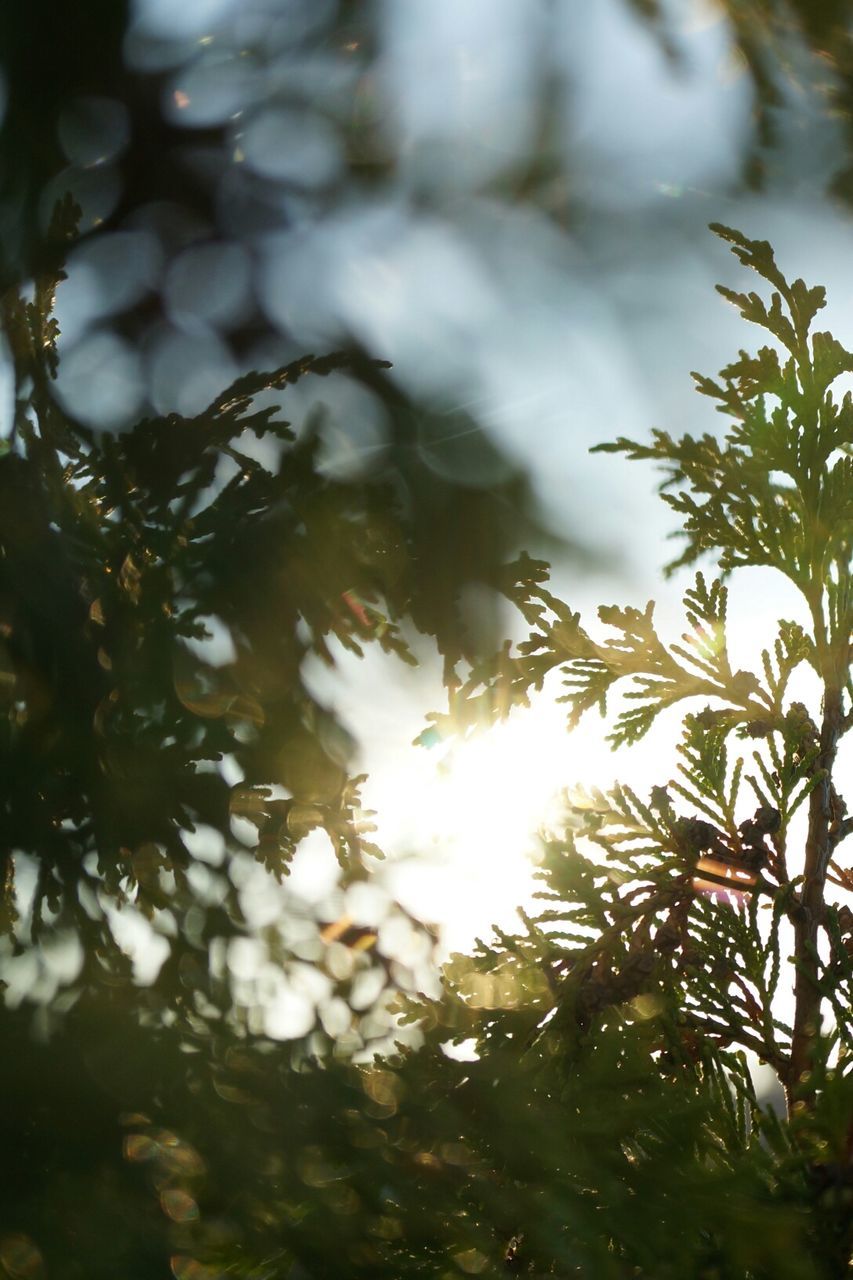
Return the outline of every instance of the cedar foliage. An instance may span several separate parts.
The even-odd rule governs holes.
[[[621,439],[599,448],[654,462],[665,472],[661,493],[680,520],[684,549],[669,570],[715,558],[717,577],[698,572],[683,598],[687,632],[672,644],[657,631],[653,608],[601,608],[599,618],[615,637],[595,642],[572,611],[547,590],[547,567],[527,561],[514,598],[532,627],[529,640],[474,669],[437,725],[466,729],[521,702],[553,671],[561,672],[571,728],[592,707],[604,713],[614,688],[626,694],[610,735],[613,746],[640,740],[662,711],[685,704],[677,772],[642,799],[627,787],[568,796],[566,827],[546,840],[539,911],[525,920],[526,933],[486,948],[455,984],[455,1010],[503,1005],[501,982],[533,971],[545,976],[528,1029],[511,1033],[524,1054],[551,1054],[554,1100],[574,1088],[584,1092],[611,1052],[614,1077],[626,1073],[611,1105],[630,1130],[638,1054],[642,1087],[661,1092],[643,1113],[642,1132],[621,1143],[641,1202],[661,1221],[654,1199],[656,1143],[676,1163],[671,1139],[689,1096],[702,1113],[692,1134],[692,1172],[716,1201],[703,1228],[689,1228],[689,1177],[681,1194],[682,1230],[661,1233],[658,1256],[650,1260],[615,1206],[600,1218],[610,1261],[583,1256],[577,1274],[848,1275],[853,1201],[853,917],[844,898],[853,886],[839,847],[852,830],[835,762],[840,741],[853,724],[850,669],[853,399],[832,394],[836,378],[853,370],[853,358],[831,334],[813,330],[825,291],[785,279],[768,244],[715,224],[740,262],[772,286],[769,303],[757,292],[719,291],[772,340],[753,356],[742,350],[716,381],[694,374],[698,389],[731,421],[725,435],[677,438],[657,430],[648,444]],[[802,595],[810,626],[782,620],[767,641],[758,671],[733,670],[727,648],[727,578],[747,565],[773,568],[788,578]],[[757,1099],[746,1053],[773,1068],[787,1098],[786,1120]],[[788,692],[798,667],[810,668],[820,687],[820,706],[809,709]],[[507,1031],[505,1015],[488,1014],[479,1027],[484,1063]],[[567,1211],[558,1274],[575,1274],[566,1264],[575,1218]],[[713,1177],[740,1177],[747,1169],[747,1185],[712,1193]],[[786,1022],[779,996],[794,987],[793,1020]],[[752,1223],[750,1241],[742,1241],[730,1214]],[[676,1241],[686,1252],[676,1267],[671,1254]]]
[[[1,923],[15,949],[66,931],[83,942],[82,985],[128,970],[108,919],[111,909],[136,910],[170,943],[169,971],[179,966],[186,939],[179,924],[199,896],[190,882],[195,860],[185,838],[200,826],[217,832],[231,854],[242,852],[231,831],[235,819],[255,829],[243,843],[271,874],[281,879],[301,838],[324,829],[336,850],[344,885],[365,878],[370,860],[381,857],[360,804],[353,737],[309,688],[303,671],[309,655],[332,667],[336,647],[360,655],[368,644],[413,664],[412,637],[432,636],[450,679],[458,664],[476,653],[457,604],[468,581],[486,582],[499,571],[501,504],[522,495],[515,480],[493,494],[457,491],[400,466],[362,482],[335,482],[319,466],[320,422],[309,420],[298,440],[271,393],[337,372],[359,380],[383,400],[399,431],[416,412],[382,377],[383,365],[353,351],[300,359],[278,370],[241,375],[199,416],[146,419],[119,437],[94,432],[65,416],[50,390],[58,368],[53,296],[64,275],[60,268],[34,280],[29,297],[14,289],[3,301],[3,324],[15,366],[16,416],[0,462],[0,792]],[[225,867],[207,890],[220,924],[204,926],[204,936],[245,931],[236,888]],[[16,921],[16,857],[34,867],[35,882],[26,920]],[[228,630],[236,655],[224,664],[192,644],[209,639],[212,620]],[[49,238],[65,243],[75,234],[77,211],[69,199],[58,207]],[[444,538],[458,541],[472,524],[467,555],[444,556]]]
[[[517,935],[502,934],[448,964],[440,999],[421,997],[389,966],[400,1021],[420,1024],[425,1047],[357,1065],[331,1043],[281,1046],[232,1015],[232,998],[208,969],[210,941],[245,929],[230,891],[200,926],[182,833],[198,820],[219,828],[236,858],[228,825],[234,804],[258,829],[257,858],[280,873],[300,832],[323,825],[337,846],[346,878],[366,874],[357,798],[332,728],[299,680],[301,645],[378,642],[403,653],[399,617],[417,613],[417,576],[406,577],[414,534],[385,497],[379,557],[359,554],[367,495],[323,481],[310,452],[251,400],[263,387],[321,373],[342,357],[306,362],[232,387],[199,422],[147,423],[116,442],[95,438],[62,418],[47,393],[53,357],[49,282],[7,308],[6,323],[20,372],[15,442],[0,463],[10,513],[3,524],[3,631],[8,715],[3,746],[4,854],[23,848],[39,869],[30,919],[16,922],[10,888],[6,923],[15,947],[38,947],[61,927],[79,930],[85,969],[46,1045],[33,1041],[26,1009],[5,1012],[6,1161],[0,1260],[9,1275],[168,1275],[184,1280],[249,1277],[531,1275],[758,1280],[832,1280],[849,1274],[853,1188],[851,911],[827,887],[853,888],[839,849],[851,829],[837,780],[837,745],[851,725],[850,469],[853,401],[833,398],[832,383],[853,361],[831,335],[812,332],[824,294],[781,275],[768,245],[715,227],[773,293],[725,294],[774,343],[697,383],[731,421],[726,436],[606,445],[664,468],[663,494],[683,524],[682,565],[715,556],[719,575],[698,574],[685,595],[686,636],[672,644],[656,630],[653,607],[601,610],[615,638],[597,642],[547,586],[547,566],[524,557],[492,578],[530,623],[529,640],[488,660],[467,652],[469,672],[434,725],[462,734],[524,702],[556,670],[564,678],[570,725],[627,686],[612,732],[613,745],[639,740],[662,711],[684,708],[677,772],[642,798],[627,788],[567,796],[565,823],[545,838],[539,904]],[[756,673],[731,669],[726,640],[726,578],[744,564],[775,567],[804,595],[810,626],[780,621]],[[177,920],[165,973],[151,990],[135,988],[97,904],[110,895]],[[224,671],[190,660],[183,642],[215,611],[253,657]],[[279,471],[259,469],[238,442],[246,427],[284,440]],[[747,1052],[772,1067],[787,1095],[784,1117],[757,1096]],[[191,503],[213,475],[207,448],[238,463],[234,478],[197,514]],[[791,697],[791,678],[804,665],[822,686],[819,710]],[[228,754],[242,765],[242,784],[196,764]],[[354,970],[384,965],[371,943],[352,948]],[[474,1040],[474,1061],[451,1060],[441,1046]],[[274,771],[290,768],[286,801],[265,789]],[[454,632],[430,625],[455,667]],[[786,1024],[779,996],[794,983],[794,1019]],[[67,605],[67,628],[38,626]],[[256,608],[282,610],[268,634]]]
[[[128,958],[116,942],[110,912],[139,913],[171,947],[161,985],[192,1019],[202,991],[182,995],[181,965],[210,987],[193,955],[208,935],[229,937],[246,931],[235,881],[226,872],[209,872],[208,901],[217,908],[190,937],[182,925],[197,898],[187,837],[201,825],[214,831],[236,852],[232,823],[239,818],[257,831],[256,857],[274,876],[283,877],[298,841],[317,827],[327,832],[348,881],[365,875],[365,858],[381,853],[367,838],[370,825],[358,804],[359,779],[348,770],[353,741],[306,687],[301,664],[309,651],[331,663],[331,640],[357,652],[370,641],[412,662],[396,618],[402,607],[417,618],[416,590],[404,581],[405,536],[386,492],[330,483],[317,468],[317,433],[298,442],[273,405],[257,407],[257,397],[306,377],[359,368],[356,356],[307,357],[277,371],[242,376],[196,419],[148,419],[120,437],[100,436],[63,415],[49,389],[58,365],[52,303],[62,271],[35,280],[30,301],[14,290],[4,300],[4,325],[16,373],[15,421],[0,467],[0,655],[5,716],[0,731],[0,857],[3,867],[3,922],[8,947],[29,947],[43,968],[53,938],[78,938],[83,963],[76,990],[129,978]],[[236,649],[235,661],[216,666],[186,643],[206,639],[211,616],[225,623]],[[35,871],[27,918],[19,920],[14,878],[23,858]],[[52,238],[72,237],[78,212],[68,200],[57,208]],[[272,470],[251,454],[251,442],[272,438],[276,445]],[[228,778],[222,761],[230,761],[244,781]],[[231,477],[216,480],[225,462]]]

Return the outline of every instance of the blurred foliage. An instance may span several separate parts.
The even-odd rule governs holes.
[[[428,417],[386,382],[381,365],[355,352],[300,359],[281,369],[242,376],[196,418],[147,419],[121,435],[96,434],[61,411],[52,390],[58,367],[53,301],[63,273],[57,268],[3,298],[3,325],[15,372],[14,422],[0,454],[0,849],[3,888],[0,963],[8,987],[2,1016],[9,1071],[3,1109],[6,1190],[0,1208],[0,1262],[8,1275],[145,1273],[174,1246],[167,1224],[192,1218],[183,1177],[197,1178],[210,1161],[226,1203],[229,1141],[202,1160],[176,1135],[155,1140],[147,1128],[124,1148],[132,1167],[163,1146],[173,1153],[154,1170],[162,1207],[134,1207],[139,1178],[115,1182],[119,1113],[170,1116],[183,1134],[198,1094],[204,1129],[236,1129],[228,1104],[251,1101],[251,1093],[213,1068],[272,1054],[282,1099],[268,1104],[280,1118],[293,1095],[308,1134],[320,1115],[336,1116],[342,1085],[328,1055],[368,1055],[390,1040],[393,995],[434,986],[432,931],[382,895],[369,898],[369,872],[380,857],[351,766],[357,743],[305,681],[308,656],[334,666],[337,653],[377,645],[393,659],[413,663],[412,643],[429,636],[443,656],[448,684],[475,660],[488,628],[472,636],[461,613],[465,586],[504,582],[502,504],[524,499],[517,477],[486,492],[445,484],[417,465],[385,467],[360,483],[335,481],[318,464],[320,437],[316,414],[297,439],[271,394],[337,372],[370,387],[394,423]],[[338,855],[338,890],[315,908],[278,887],[301,840],[322,831]],[[223,1237],[240,1239],[243,1209],[256,1198],[263,1225],[274,1221],[252,1187],[274,1158],[254,1151],[251,1130],[236,1126],[238,1156],[255,1170]],[[126,921],[160,965],[153,986],[136,980]],[[49,234],[56,244],[73,237],[79,212],[68,198],[57,207]],[[245,906],[247,886],[276,904],[260,926]],[[102,1237],[107,1221],[125,1223],[108,1247]],[[361,919],[347,914],[363,887]]]
[[[474,662],[481,639],[467,630],[459,603],[465,585],[503,582],[501,504],[522,494],[516,479],[486,494],[454,488],[452,506],[440,481],[417,493],[417,470],[390,469],[358,484],[333,481],[317,467],[319,433],[309,425],[298,441],[274,403],[258,407],[258,396],[337,371],[369,384],[395,418],[416,412],[382,378],[380,366],[355,353],[304,358],[276,371],[243,375],[196,418],[147,419],[120,436],[97,435],[64,415],[50,393],[57,362],[52,302],[61,273],[37,278],[30,295],[12,292],[4,300],[4,327],[16,367],[15,421],[0,463],[0,655],[5,714],[0,735],[4,928],[17,950],[65,932],[82,942],[82,982],[98,981],[127,962],[113,941],[110,910],[129,902],[171,946],[172,966],[180,966],[184,918],[198,898],[199,869],[187,836],[200,827],[218,860],[249,847],[259,864],[280,880],[300,839],[323,830],[335,848],[345,886],[365,878],[370,860],[380,858],[350,765],[357,746],[350,733],[306,686],[303,669],[308,654],[334,666],[336,647],[359,654],[371,643],[411,664],[410,639],[418,632],[434,638],[452,685],[458,664]],[[245,930],[236,873],[227,865],[204,869],[204,891],[222,937]],[[32,866],[35,882],[20,920],[14,874]],[[71,236],[77,213],[69,200],[58,207],[52,234]],[[204,647],[218,634],[226,650]]]
[[[122,0],[97,0],[75,9],[54,5],[48,0],[37,0],[29,5],[4,7],[0,15],[0,64],[2,68],[4,112],[0,132],[0,239],[2,243],[0,289],[43,268],[42,255],[56,256],[57,246],[45,246],[38,213],[43,188],[63,162],[56,130],[61,111],[76,93],[114,93],[122,83],[121,47],[129,8]]]
[[[794,0],[792,4],[760,3],[746,5],[725,0],[723,7],[733,25],[737,40],[757,89],[760,107],[759,142],[765,149],[773,146],[778,126],[778,115],[786,79],[798,83],[797,46],[801,43],[827,77],[822,82],[822,95],[827,113],[840,120],[844,129],[847,155],[833,184],[836,194],[848,202],[853,194],[853,165],[849,155],[853,138],[853,34],[851,7],[847,0]],[[753,175],[758,186],[768,159],[766,152],[753,160]]]
[[[807,83],[817,90],[817,100],[827,117],[842,122],[846,152],[833,183],[835,193],[847,202],[853,194],[853,13],[850,0],[785,0],[711,0],[708,9],[720,11],[730,24],[740,63],[754,85],[756,101],[755,131],[744,161],[744,176],[749,185],[761,190],[774,164],[773,150],[779,139],[787,97],[791,89],[798,91]],[[628,0],[632,8],[657,34],[668,56],[677,66],[680,55],[678,43],[672,36],[671,24],[678,11],[657,0]]]
[[[48,1046],[34,1045],[20,1013],[7,1019],[4,1092],[17,1100],[4,1114],[4,1140],[15,1157],[4,1163],[3,1219],[39,1253],[44,1275],[167,1275],[183,1276],[400,1276],[503,1275],[511,1262],[522,1275],[817,1277],[808,1234],[822,1213],[831,1221],[832,1192],[810,1181],[808,1163],[773,1117],[716,1075],[705,1085],[688,1066],[663,1077],[654,1062],[658,1025],[629,1008],[594,1040],[594,1063],[570,1062],[560,1054],[555,1033],[530,1043],[529,1032],[543,1008],[537,981],[504,982],[499,1007],[472,998],[474,966],[456,963],[457,994],[448,996],[423,1051],[360,1069],[337,1061],[295,1072],[279,1045],[231,1040],[214,1030],[201,1039],[142,1028],[117,996],[94,1011],[82,1003],[65,1018]],[[479,1062],[454,1063],[437,1048],[453,1020],[456,1032],[479,1036],[483,1055]]]
[[[87,183],[104,164],[116,172],[118,194],[98,229],[121,228],[136,209],[160,200],[182,208],[202,233],[213,233],[223,210],[216,211],[216,184],[232,160],[233,127],[218,116],[188,126],[163,109],[173,68],[201,65],[208,51],[182,31],[195,31],[192,21],[169,23],[155,6],[92,0],[73,12],[40,0],[27,5],[8,6],[0,16],[0,60],[5,108],[0,133],[1,284],[6,285],[53,267],[57,248],[45,243],[46,193],[63,163],[65,177]],[[316,5],[280,0],[251,7],[244,27],[233,30],[228,8],[218,14],[211,8],[210,31],[223,40],[224,54],[246,58],[267,101],[289,108],[299,106],[334,129],[345,163],[341,174],[319,198],[318,209],[334,206],[345,189],[366,189],[393,183],[400,158],[383,114],[377,79],[384,50],[383,6],[346,3]],[[743,172],[746,185],[759,188],[774,174],[786,109],[805,87],[813,106],[842,125],[849,153],[853,113],[853,10],[849,0],[789,0],[709,0],[706,13],[696,4],[694,20],[726,19],[736,51],[736,63],[751,79],[756,97],[753,132],[744,138]],[[493,182],[493,195],[536,203],[562,220],[573,218],[578,194],[554,143],[563,91],[558,69],[544,61],[536,82],[539,120],[534,146]],[[129,116],[128,138],[115,155],[80,166],[63,151],[60,123],[69,104],[119,103]],[[300,183],[256,175],[243,190],[245,225],[231,229],[242,238],[287,224],[280,195],[305,192]],[[675,68],[683,55],[678,29],[685,16],[678,7],[647,0],[623,0],[659,42]],[[263,78],[283,53],[311,71],[287,77],[284,87]],[[850,185],[850,155],[839,154],[834,190],[847,201]],[[139,37],[146,56],[132,60],[139,29],[151,35]],[[40,37],[46,28],[54,34],[49,42]]]
[[[130,132],[120,154],[110,159],[120,177],[119,195],[100,229],[122,226],[135,209],[154,200],[174,202],[203,224],[216,224],[214,178],[228,163],[230,127],[217,119],[188,127],[162,111],[171,69],[203,54],[182,31],[194,27],[176,20],[174,33],[156,5],[130,6],[117,0],[93,0],[77,12],[41,1],[5,8],[0,16],[0,62],[6,106],[0,131],[0,219],[3,286],[51,266],[54,252],[44,241],[45,189],[66,160],[57,129],[64,107],[79,99],[120,101],[129,113]],[[853,119],[853,9],[849,0],[709,0],[708,16],[722,15],[730,26],[739,63],[751,79],[756,95],[755,130],[745,141],[744,175],[748,184],[761,188],[774,160],[789,89],[812,84],[827,116],[842,122],[848,153]],[[356,70],[346,81],[343,106],[330,86],[319,114],[336,129],[346,161],[346,181],[369,186],[394,181],[397,161],[393,139],[384,124],[375,79],[383,48],[383,7],[344,0],[332,5],[281,1],[251,9],[244,50],[260,76],[283,50],[315,67],[325,65],[331,83],[340,79],[344,62]],[[552,151],[558,99],[555,68],[544,61],[537,86],[540,121],[532,153],[500,180],[501,193],[555,209],[560,218],[571,217],[573,197]],[[623,0],[655,36],[675,67],[682,55],[676,27],[684,16],[680,8],[651,0]],[[281,206],[274,199],[288,185],[257,179],[247,190],[245,235],[258,229],[266,215],[269,229],[281,224]],[[293,77],[284,89],[263,89],[280,103],[315,108],[304,86],[319,87],[315,76]],[[150,60],[135,64],[129,54],[141,18],[152,30]],[[850,155],[841,156],[834,190],[844,199],[850,198]],[[227,8],[224,17],[211,7],[210,29],[231,41]],[[696,4],[695,21],[705,20],[702,5]]]

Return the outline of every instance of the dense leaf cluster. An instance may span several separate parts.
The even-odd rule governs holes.
[[[355,738],[307,682],[307,658],[333,666],[336,654],[372,645],[411,664],[418,632],[433,637],[450,675],[477,643],[463,625],[459,602],[465,584],[489,582],[499,569],[501,492],[456,491],[433,476],[402,442],[413,421],[432,411],[408,404],[384,377],[381,365],[353,352],[303,358],[275,371],[243,374],[197,417],[148,418],[118,437],[96,433],[69,419],[51,393],[58,362],[53,304],[61,269],[4,298],[2,318],[15,370],[14,420],[0,460],[0,916],[4,954],[38,959],[40,995],[56,992],[48,953],[57,941],[76,948],[80,968],[64,998],[130,973],[117,911],[169,952],[154,1003],[181,1006],[190,1018],[230,1000],[208,974],[207,945],[254,933],[241,890],[254,863],[281,881],[299,841],[312,832],[325,832],[340,862],[342,890],[364,880],[380,851],[370,839],[371,824],[360,803]],[[331,374],[357,379],[382,401],[401,438],[384,470],[350,483],[332,478],[320,464],[320,419],[310,416],[297,433],[280,413],[289,388],[300,379],[321,379]],[[390,962],[366,937],[355,969],[374,971],[376,1000],[391,992]],[[302,959],[319,956],[337,937],[334,915],[316,920]],[[77,212],[67,200],[57,210],[50,236],[57,243],[74,235]],[[445,556],[444,539],[456,540],[471,523],[467,555]],[[275,928],[267,943],[275,960],[294,953]],[[353,966],[341,960],[338,976],[346,996]]]

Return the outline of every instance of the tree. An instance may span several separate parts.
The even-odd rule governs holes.
[[[850,909],[826,891],[852,887],[836,851],[851,830],[838,789],[837,745],[851,724],[849,479],[853,400],[833,398],[832,385],[853,360],[832,336],[812,330],[824,291],[784,279],[768,245],[718,226],[740,260],[773,286],[769,305],[756,293],[721,292],[774,341],[697,384],[734,421],[725,438],[673,439],[661,431],[646,445],[620,440],[609,448],[656,461],[665,468],[664,496],[681,518],[686,546],[676,565],[715,555],[720,577],[697,576],[685,596],[687,636],[668,644],[655,629],[652,607],[600,611],[617,638],[599,643],[547,588],[545,566],[522,559],[509,592],[532,626],[529,640],[475,667],[436,722],[443,731],[462,733],[520,703],[554,671],[563,673],[571,725],[627,681],[630,695],[614,722],[613,744],[639,739],[662,712],[687,702],[677,773],[642,799],[627,788],[569,797],[565,825],[545,842],[540,910],[523,917],[524,929],[452,960],[439,1002],[402,995],[403,1018],[421,1022],[425,1048],[363,1068],[340,1065],[338,1102],[321,1132],[295,1110],[271,1145],[293,1153],[277,1165],[274,1193],[266,1176],[254,1177],[252,1198],[266,1207],[239,1242],[219,1248],[202,1224],[182,1259],[200,1258],[214,1276],[234,1267],[248,1274],[371,1275],[531,1275],[828,1279],[849,1275],[853,1189]],[[810,625],[780,621],[755,673],[731,668],[726,638],[726,577],[752,564],[775,568],[802,592]],[[276,1115],[292,1082],[271,1082],[249,1053],[238,1070],[247,1095]],[[787,1096],[784,1116],[757,1095],[749,1055],[773,1068]],[[791,679],[799,666],[809,667],[822,687],[819,715],[791,696]],[[329,1069],[309,1074],[311,1088],[337,1094]],[[202,1150],[208,1123],[203,1105],[189,1122]],[[442,1052],[448,1041],[475,1050],[460,1062]],[[786,1022],[781,993],[795,987],[794,1019]],[[330,1213],[337,1223],[333,1242],[323,1232]]]
[[[3,298],[3,324],[15,374],[14,421],[0,452],[0,875],[0,956],[7,1006],[0,1015],[13,1054],[2,1123],[8,1152],[0,1227],[0,1261],[11,1275],[39,1268],[150,1274],[152,1251],[164,1266],[168,1247],[140,1208],[142,1225],[99,1245],[104,1221],[133,1201],[133,1182],[114,1192],[121,1116],[156,1112],[195,1087],[215,1107],[220,1085],[212,1065],[257,1032],[264,1012],[252,988],[238,995],[229,946],[262,947],[275,974],[300,978],[301,1030],[288,1027],[276,1061],[287,1075],[293,1057],[324,1056],[345,1040],[350,1053],[388,1039],[388,998],[416,976],[375,945],[376,935],[287,898],[262,937],[244,909],[246,876],[263,867],[269,893],[284,877],[297,844],[312,832],[325,831],[339,859],[341,891],[364,884],[379,857],[353,772],[354,739],[305,682],[306,655],[333,663],[336,646],[357,652],[370,643],[409,663],[415,636],[432,637],[451,680],[459,662],[474,660],[480,640],[465,629],[458,599],[465,584],[503,579],[503,507],[524,505],[524,484],[516,474],[491,491],[465,490],[434,477],[405,449],[415,421],[426,427],[431,409],[410,403],[383,378],[382,367],[353,349],[242,376],[196,418],[149,418],[119,436],[100,435],[65,414],[51,392],[59,361],[53,301],[63,270],[55,266]],[[277,396],[302,378],[318,380],[334,372],[357,379],[383,402],[395,433],[384,470],[363,482],[336,481],[319,463],[321,406],[299,437],[282,418]],[[161,951],[156,984],[138,984],[122,929],[129,923]],[[78,213],[68,199],[58,206],[50,231],[53,263],[75,233]],[[433,935],[391,903],[387,911],[428,956]],[[203,1044],[206,1069],[201,1085],[187,1066]],[[48,1039],[42,1050],[30,1043],[33,1028]]]
[[[463,584],[507,577],[500,558],[500,494],[456,493],[451,513],[440,482],[425,484],[415,468],[390,467],[374,483],[335,483],[319,469],[316,419],[298,441],[269,396],[304,378],[344,371],[384,397],[398,423],[412,409],[380,378],[380,366],[355,352],[300,359],[279,370],[244,375],[197,418],[147,419],[122,436],[99,435],[64,415],[50,393],[58,363],[52,303],[61,272],[37,278],[30,301],[12,292],[4,301],[4,325],[15,362],[16,396],[14,427],[0,459],[2,561],[0,579],[4,702],[2,808],[6,927],[15,924],[14,856],[30,858],[37,871],[27,937],[38,944],[46,912],[53,931],[66,926],[84,937],[87,967],[111,934],[98,896],[133,902],[151,920],[192,900],[185,835],[200,823],[233,844],[230,823],[241,816],[258,831],[258,856],[267,869],[283,875],[296,843],[312,829],[326,829],[347,875],[363,875],[363,859],[381,854],[366,838],[367,820],[358,811],[357,781],[346,774],[354,745],[346,730],[306,687],[301,664],[309,652],[332,664],[332,642],[357,653],[370,642],[408,662],[415,662],[403,625],[435,638],[449,681],[461,660],[474,660],[477,642],[462,625],[457,596]],[[57,209],[52,238],[73,236],[76,213],[69,201]],[[225,633],[233,653],[218,660],[203,643]],[[443,553],[443,535],[467,544],[452,560]],[[245,780],[235,784],[216,766],[230,759]],[[219,906],[240,916],[232,885]]]
[[[235,1014],[233,994],[208,960],[231,934],[247,933],[226,869],[243,857],[229,828],[234,804],[259,830],[255,855],[279,872],[300,833],[323,825],[352,879],[367,873],[358,806],[333,727],[299,682],[300,645],[373,640],[404,651],[395,616],[416,610],[417,590],[405,586],[407,526],[381,507],[379,556],[358,555],[371,496],[325,482],[312,466],[311,441],[295,445],[253,395],[331,366],[318,360],[240,382],[197,421],[149,422],[117,440],[99,439],[62,418],[51,401],[50,281],[7,308],[6,325],[20,371],[16,436],[4,459],[3,594],[7,707],[3,803],[7,869],[25,852],[37,871],[30,919],[13,920],[18,898],[7,890],[10,945],[41,948],[64,926],[83,938],[83,971],[66,989],[46,1045],[32,1042],[25,1008],[4,1012],[13,1096],[32,1104],[7,1107],[0,1260],[9,1275],[114,1273],[184,1277],[521,1274],[822,1280],[847,1275],[851,1248],[851,960],[849,908],[828,900],[827,885],[852,886],[835,853],[850,829],[837,781],[837,744],[853,722],[849,673],[852,399],[834,400],[831,386],[853,360],[832,336],[812,331],[824,292],[784,278],[767,245],[718,227],[739,258],[772,285],[771,299],[722,291],[774,341],[697,384],[734,421],[726,436],[607,445],[665,467],[664,495],[684,524],[683,566],[714,554],[721,577],[697,575],[685,598],[688,638],[667,644],[648,609],[603,609],[616,639],[596,642],[547,587],[547,567],[524,557],[494,578],[530,623],[530,639],[488,661],[469,651],[470,672],[435,723],[455,734],[509,711],[557,670],[565,677],[571,725],[627,680],[631,697],[614,722],[613,744],[639,739],[659,714],[688,700],[678,771],[643,800],[626,788],[571,797],[564,827],[544,844],[542,910],[448,967],[439,1000],[419,996],[363,934],[348,939],[344,920],[325,934],[350,960],[331,971],[344,1004],[354,975],[375,968],[403,1023],[420,1023],[425,1048],[356,1065],[329,1037],[283,1045]],[[804,596],[810,625],[781,622],[756,673],[732,670],[726,644],[726,577],[745,564],[783,572]],[[170,957],[156,986],[135,988],[110,929],[109,899],[137,903],[170,938]],[[185,835],[197,821],[220,830],[228,850],[222,895],[200,900]],[[211,616],[222,617],[238,643],[236,662],[215,668],[185,644]],[[788,1094],[785,1118],[757,1098],[746,1052],[773,1067]],[[820,716],[789,695],[790,679],[804,665],[822,684]],[[284,443],[270,471],[248,453],[246,428]],[[256,603],[276,580],[284,614],[267,634]],[[797,989],[792,1026],[778,1007],[787,968]],[[208,486],[223,453],[239,468],[217,493]],[[474,1040],[474,1060],[449,1058],[441,1046]],[[57,1102],[38,1090],[39,1064],[52,1069]],[[233,756],[244,781],[203,765]],[[273,757],[290,795],[267,790]],[[92,1145],[66,1122],[71,1098]]]
[[[558,1274],[667,1275],[848,1275],[853,1195],[853,1080],[851,1076],[853,917],[845,901],[853,880],[835,853],[853,828],[838,788],[837,748],[853,724],[850,670],[853,399],[834,399],[832,385],[853,368],[853,358],[831,334],[813,330],[825,290],[785,280],[768,244],[715,225],[740,261],[773,287],[769,304],[757,293],[719,292],[772,338],[754,357],[742,350],[716,381],[695,374],[698,388],[733,422],[724,438],[674,439],[659,430],[648,445],[621,439],[605,449],[656,462],[664,471],[663,495],[681,521],[685,549],[669,570],[712,555],[720,575],[710,582],[699,571],[684,600],[688,631],[679,643],[665,643],[654,626],[653,608],[603,608],[598,616],[616,638],[595,642],[565,604],[547,591],[545,567],[530,565],[517,603],[533,628],[529,640],[473,671],[438,723],[460,730],[522,701],[555,669],[563,673],[570,726],[606,701],[621,680],[630,686],[610,736],[614,746],[640,739],[660,713],[683,702],[708,704],[685,714],[677,773],[643,800],[626,787],[570,798],[566,829],[546,843],[541,912],[525,920],[526,934],[481,949],[478,963],[459,961],[451,983],[454,1038],[477,1035],[484,1067],[496,1052],[547,1063],[527,1101],[538,1111],[543,1078],[547,1103],[583,1124],[598,1114],[610,1086],[609,1118],[608,1159],[621,1147],[623,1195],[613,1196],[614,1167],[569,1176],[572,1197],[595,1196],[602,1253],[593,1259],[573,1202],[545,1244],[541,1219],[519,1213],[516,1232],[538,1234],[532,1267],[556,1256]],[[782,573],[802,595],[810,625],[782,621],[762,653],[759,673],[731,669],[726,640],[727,577],[746,565]],[[628,1194],[663,1221],[658,1194],[677,1195],[681,1221],[663,1229],[652,1251],[624,1208]],[[786,1092],[787,1116],[784,1121],[756,1098],[746,1053],[773,1068]],[[790,679],[800,665],[811,669],[820,686],[820,711],[790,697]],[[675,1130],[685,1122],[692,1145],[688,1172],[675,1156]],[[778,996],[791,985],[795,996],[792,1023],[783,1019]],[[700,1204],[707,1217],[688,1228],[689,1216]],[[776,1239],[757,1235],[763,1214]],[[798,810],[807,814],[804,833],[794,821]]]

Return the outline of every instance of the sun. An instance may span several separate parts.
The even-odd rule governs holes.
[[[610,786],[616,778],[616,760],[604,738],[604,726],[592,719],[569,734],[565,707],[543,695],[528,708],[517,708],[508,719],[467,740],[441,742],[431,748],[413,748],[385,767],[372,779],[371,800],[377,812],[379,844],[395,854],[386,873],[395,895],[411,912],[440,926],[446,950],[468,950],[478,936],[486,936],[495,923],[507,928],[516,924],[518,906],[529,906],[536,886],[537,831],[558,815],[563,789],[578,785]]]
[[[610,789],[616,781],[628,783],[642,796],[672,772],[676,724],[655,725],[641,744],[613,752],[606,736],[613,722],[591,711],[570,732],[559,680],[532,695],[530,707],[516,706],[507,718],[464,739],[451,736],[428,747],[412,744],[425,728],[427,713],[443,703],[443,691],[438,673],[425,667],[389,670],[388,656],[367,651],[359,660],[344,652],[336,655],[336,668],[317,670],[317,692],[349,728],[361,747],[353,768],[366,776],[361,799],[377,826],[371,837],[387,855],[374,871],[391,895],[417,918],[440,927],[444,951],[467,951],[496,924],[512,931],[518,924],[518,907],[532,907],[541,827],[552,825],[562,809],[561,794],[575,787]],[[297,858],[292,883],[318,876],[316,849],[308,859]],[[332,855],[323,864],[335,875]]]

